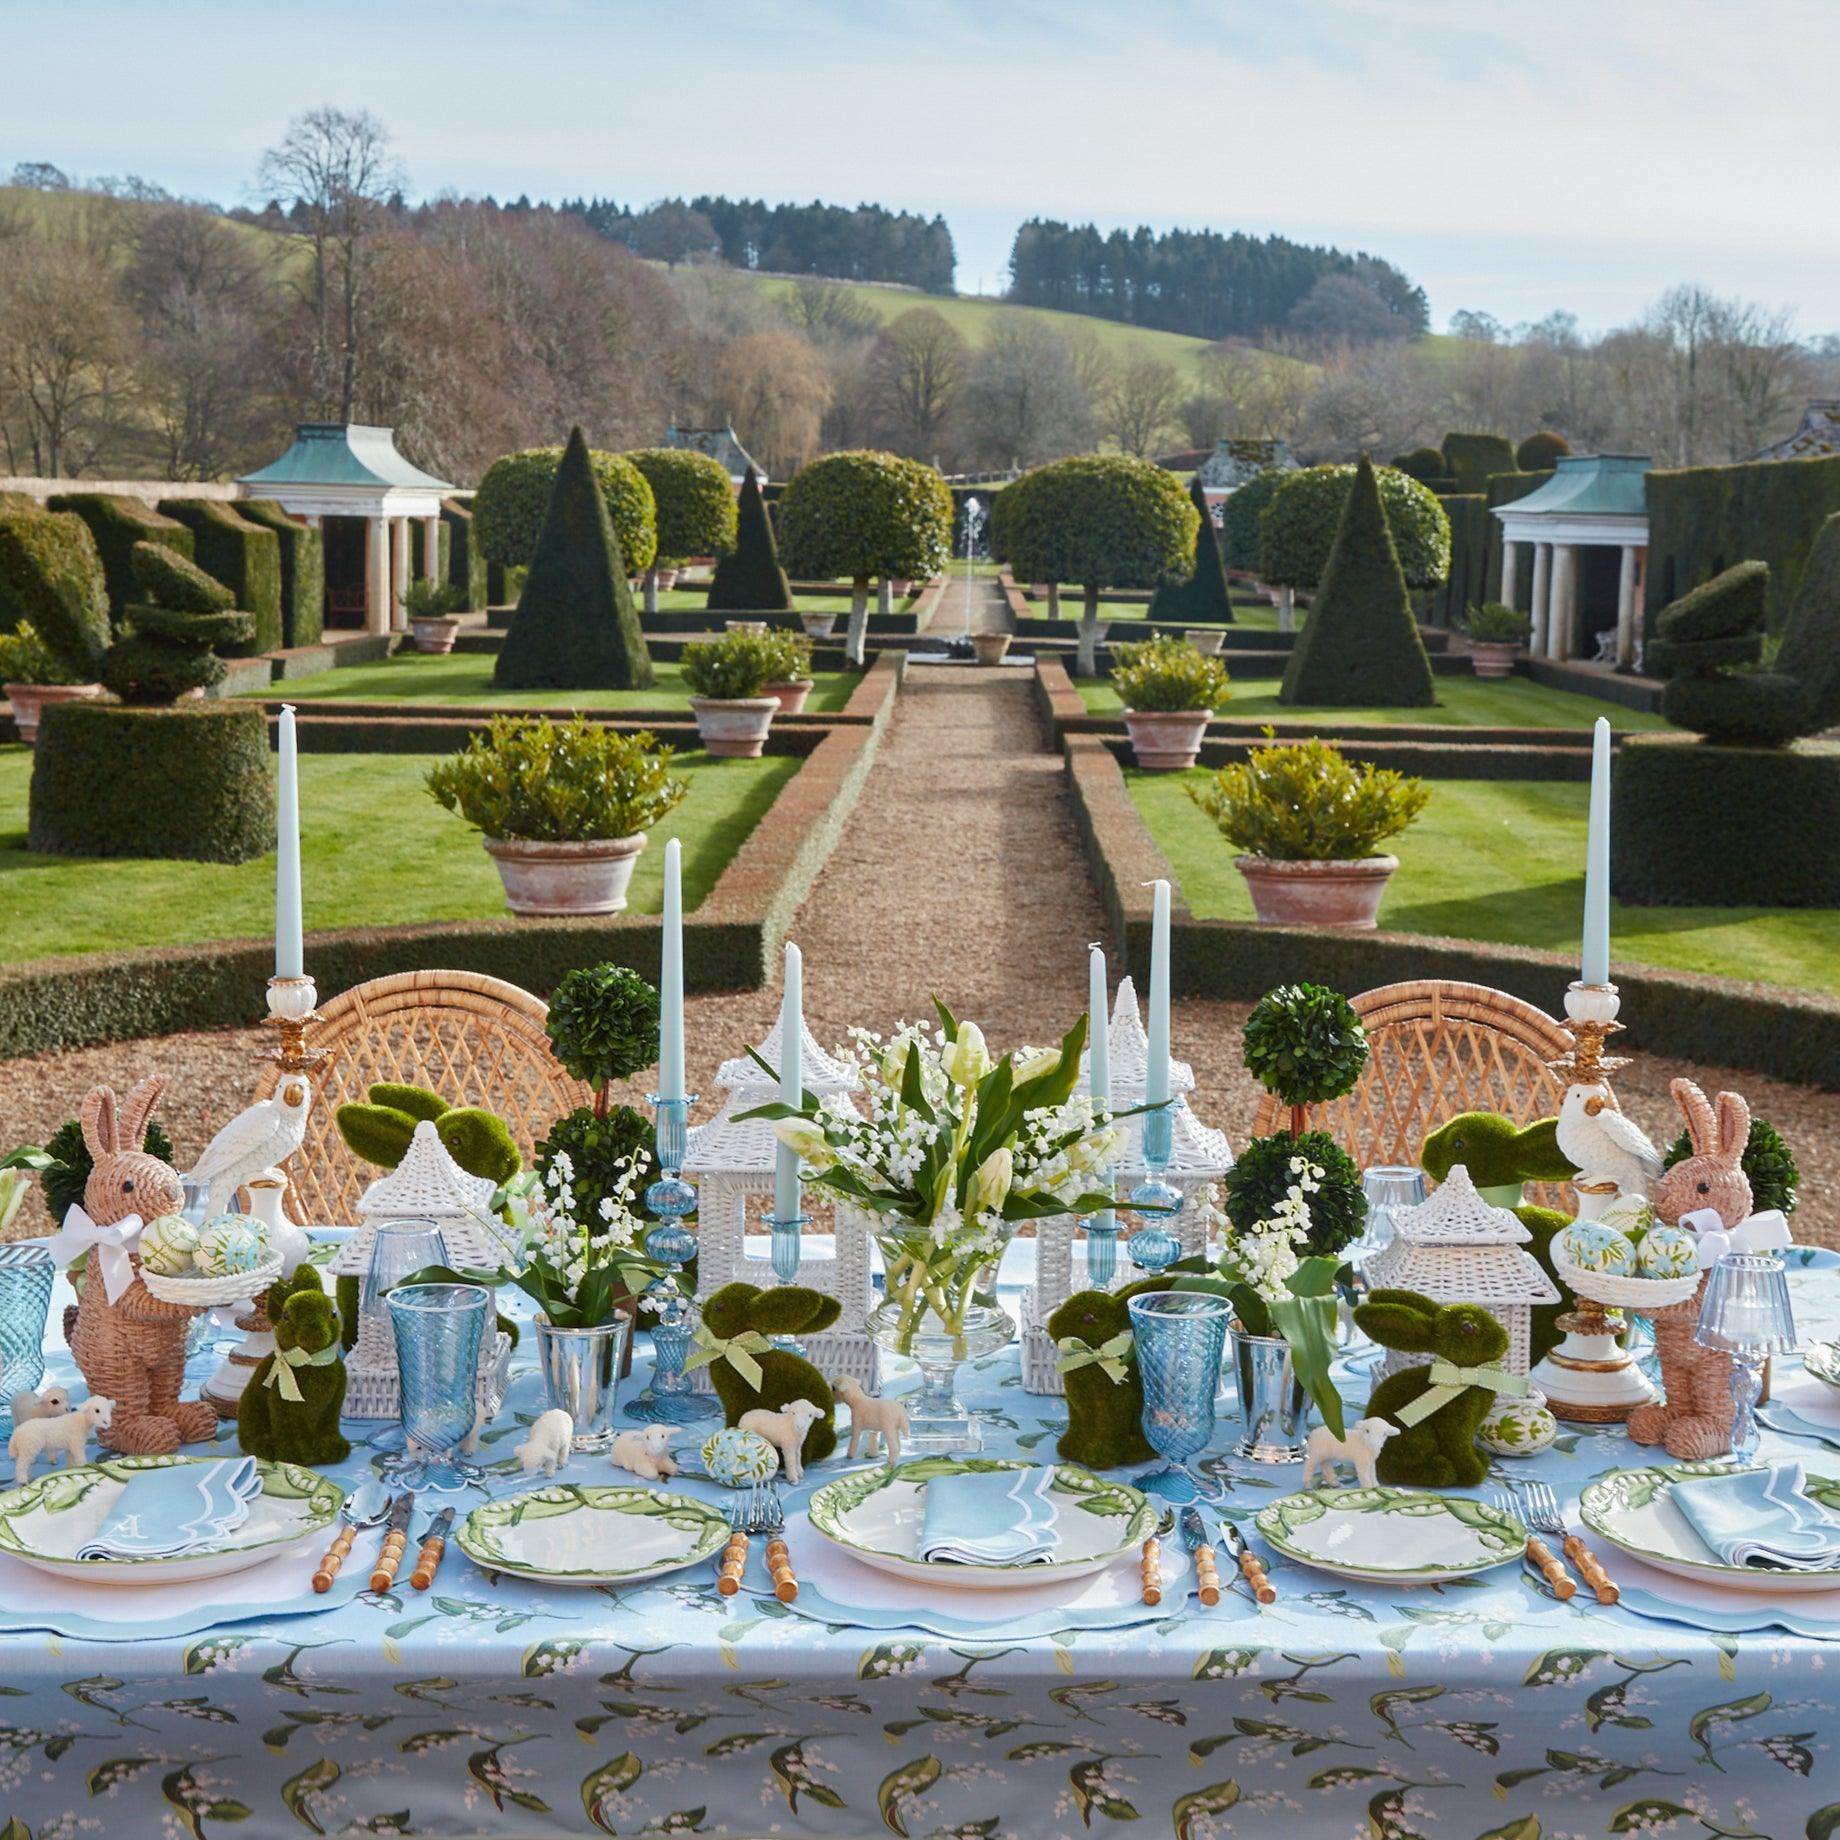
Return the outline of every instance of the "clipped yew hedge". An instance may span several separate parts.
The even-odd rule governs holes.
[[[287,513],[277,501],[254,499],[238,502],[236,509],[246,520],[275,531],[279,542],[282,645],[290,648],[319,643],[323,636],[325,589],[324,533]]]
[[[487,561],[479,545],[474,515],[469,502],[447,497],[441,501],[441,519],[446,540],[444,544],[445,578],[465,594],[467,611],[484,612],[489,605]]]
[[[114,617],[137,595],[131,560],[134,544],[145,541],[161,544],[195,560],[194,536],[189,527],[154,510],[140,499],[129,496],[79,492],[52,496],[48,501],[48,509],[73,512],[88,525],[103,565],[109,603]]]
[[[84,521],[71,513],[34,510],[0,513],[0,630],[10,630],[23,622],[30,625],[54,660],[78,683],[94,681],[102,653],[110,641],[110,614],[106,580],[97,548]]]
[[[226,655],[252,656],[277,650],[283,645],[281,543],[276,531],[243,517],[235,506],[218,501],[171,498],[160,501],[159,512],[190,528],[194,542],[191,560],[231,590],[237,607],[253,616],[253,636],[242,645],[226,648]]]
[[[1445,433],[1441,449],[1446,471],[1454,483],[1455,492],[1463,495],[1485,493],[1490,477],[1516,470],[1515,448],[1507,438],[1496,434],[1453,431]]]

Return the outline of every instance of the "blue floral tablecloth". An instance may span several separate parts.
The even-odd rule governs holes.
[[[322,1615],[251,1621],[176,1640],[96,1641],[29,1633],[0,1637],[0,1840],[97,1833],[132,1836],[667,1834],[901,1836],[962,1840],[1092,1833],[1519,1840],[1635,1834],[1822,1840],[1840,1830],[1840,1769],[1830,1749],[1840,1648],[1780,1633],[1710,1634],[1578,1601],[1557,1605],[1511,1566],[1462,1586],[1373,1589],[1278,1566],[1279,1603],[1257,1616],[1196,1612],[1128,1631],[1006,1643],[879,1635],[818,1625],[760,1597],[720,1598],[706,1567],[633,1590],[545,1591],[486,1577],[453,1547],[432,1592],[368,1596]],[[1022,1392],[1013,1349],[966,1375],[994,1451],[1051,1455],[1060,1405]],[[1569,1503],[1597,1471],[1639,1460],[1619,1431],[1570,1431],[1532,1466]],[[1794,1283],[1805,1330],[1833,1333],[1832,1270],[1803,1270]],[[524,1371],[493,1433],[501,1462],[541,1403]],[[1237,1485],[1230,1506],[1243,1522],[1297,1475],[1269,1469]],[[613,1479],[605,1461],[576,1461],[567,1476]],[[362,1447],[340,1475],[348,1484],[377,1453]],[[493,1490],[524,1487],[512,1464]]]

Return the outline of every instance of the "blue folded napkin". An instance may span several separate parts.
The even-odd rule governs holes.
[[[1669,1489],[1670,1497],[1709,1548],[1727,1564],[1756,1569],[1826,1571],[1840,1568],[1840,1520],[1805,1493],[1805,1471],[1800,1461],[1782,1461],[1753,1470],[1677,1482]]]
[[[926,1483],[923,1527],[918,1556],[926,1562],[991,1565],[1025,1565],[1051,1562],[1056,1555],[1058,1510],[1050,1495],[1056,1471],[1043,1467],[937,1477]]]
[[[78,1552],[79,1559],[125,1559],[175,1557],[219,1542],[243,1523],[263,1487],[255,1459],[246,1456],[209,1463],[183,1463],[135,1472],[110,1507],[99,1529]]]

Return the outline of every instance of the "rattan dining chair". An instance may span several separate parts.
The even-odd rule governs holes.
[[[527,1162],[552,1121],[593,1098],[587,1085],[569,1077],[554,1057],[545,1029],[547,1006],[539,997],[500,979],[458,970],[428,970],[388,975],[351,987],[323,1004],[307,1040],[328,1054],[314,1071],[315,1094],[304,1144],[289,1162],[289,1212],[306,1224],[353,1224],[359,1196],[379,1172],[349,1151],[335,1125],[336,1108],[347,1101],[362,1101],[373,1081],[398,1081],[428,1086],[456,1105],[479,1105],[503,1117]],[[271,1095],[280,1075],[265,1071],[256,1097]]]

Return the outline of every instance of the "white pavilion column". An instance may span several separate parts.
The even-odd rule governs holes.
[[[405,516],[389,520],[391,567],[390,618],[391,630],[405,631],[407,622],[402,600],[410,581],[410,554],[408,520]]]
[[[1556,660],[1568,659],[1574,651],[1577,604],[1577,547],[1571,544],[1555,545],[1552,581],[1552,607],[1548,625],[1548,656]]]
[[[1552,545],[1535,542],[1531,594],[1532,632],[1530,636],[1530,651],[1533,656],[1546,656],[1550,600]]]
[[[366,631],[374,636],[388,633],[391,623],[391,587],[388,521],[380,516],[367,519],[366,527]]]
[[[1508,606],[1513,608],[1518,585],[1518,545],[1511,541],[1504,541],[1503,548],[1499,599]]]
[[[422,533],[423,565],[421,573],[422,579],[432,582],[440,580],[439,565],[439,543],[441,524],[439,516],[425,518],[422,522]]]
[[[1637,546],[1625,545],[1621,547],[1620,560],[1616,638],[1616,662],[1619,670],[1629,669],[1634,662],[1637,562]]]

